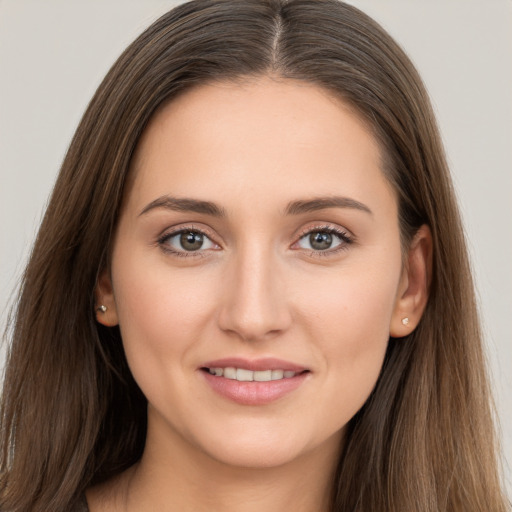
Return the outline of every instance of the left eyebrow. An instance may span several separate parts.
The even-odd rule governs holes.
[[[189,198],[179,198],[166,195],[156,199],[150,203],[140,212],[139,216],[145,214],[151,210],[161,208],[169,210],[185,212],[192,212],[209,215],[216,217],[225,217],[225,211],[214,203],[207,201],[198,200]]]
[[[295,215],[331,208],[345,208],[354,209],[365,212],[371,215],[373,214],[369,207],[358,201],[350,198],[338,196],[330,196],[326,197],[320,197],[307,200],[301,200],[290,202],[285,209],[285,215]]]

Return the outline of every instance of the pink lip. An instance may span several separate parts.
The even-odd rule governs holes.
[[[302,373],[290,378],[286,378],[279,380],[264,382],[242,382],[212,375],[204,370],[201,374],[213,390],[220,395],[228,399],[241,405],[265,405],[281,398],[295,390],[300,386],[310,374],[308,373]]]
[[[268,404],[277,400],[292,392],[301,386],[311,373],[304,367],[282,360],[271,358],[266,358],[255,360],[249,360],[241,358],[226,358],[204,363],[199,372],[214,392],[240,405],[251,405],[255,406]],[[278,369],[297,372],[294,377],[265,382],[242,382],[213,375],[202,369],[207,368],[225,368],[228,367],[241,368],[254,371],[273,370]]]
[[[293,371],[299,373],[307,369],[306,367],[300,366],[293,363],[275,358],[263,358],[252,360],[242,358],[234,357],[232,358],[225,358],[217,360],[205,362],[202,366],[204,368],[224,368],[228,367],[241,368],[254,371],[275,370]]]

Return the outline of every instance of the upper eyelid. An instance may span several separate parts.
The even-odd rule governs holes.
[[[329,231],[335,233],[342,233],[351,239],[355,239],[355,236],[352,231],[342,226],[336,224],[326,223],[321,223],[321,224],[310,226],[306,228],[303,228],[295,235],[298,239],[303,237],[314,232]]]
[[[200,233],[210,239],[214,242],[218,244],[218,242],[214,239],[218,237],[214,234],[213,234],[211,229],[200,227],[194,224],[185,224],[177,226],[169,227],[161,231],[157,238],[159,239],[168,238],[179,234],[187,231],[196,232]]]

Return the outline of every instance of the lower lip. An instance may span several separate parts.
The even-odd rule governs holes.
[[[302,373],[290,378],[285,378],[278,380],[262,382],[255,381],[247,382],[243,382],[216,376],[204,371],[201,371],[206,381],[216,393],[232,401],[242,405],[264,405],[275,401],[294,391],[303,384],[309,372]]]

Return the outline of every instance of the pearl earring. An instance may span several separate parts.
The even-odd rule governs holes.
[[[404,326],[407,326],[409,323],[409,319],[410,318],[406,317],[401,320],[401,321]]]
[[[97,312],[98,311],[102,313],[105,313],[106,312],[108,308],[104,305],[103,304],[101,305],[97,308]]]

